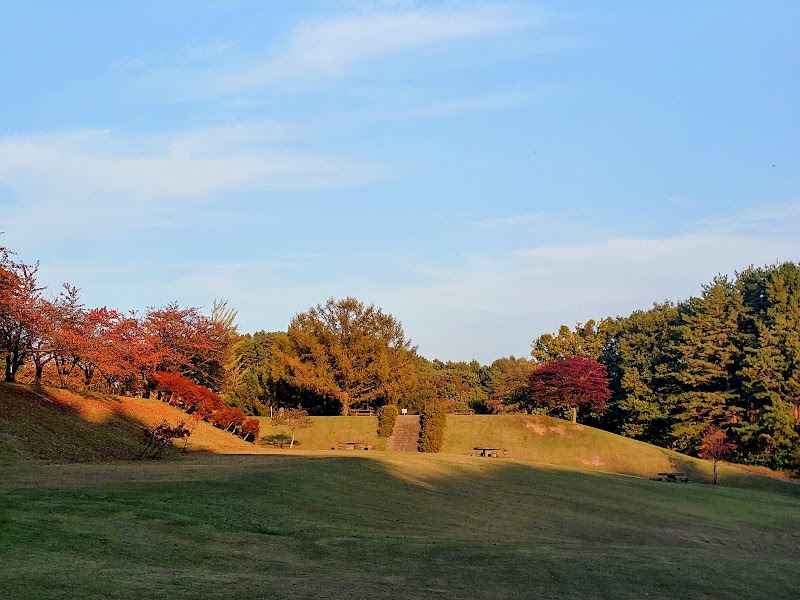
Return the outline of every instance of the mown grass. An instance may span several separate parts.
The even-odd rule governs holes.
[[[374,448],[378,447],[380,442],[377,433],[377,417],[347,416],[334,416],[330,417],[311,417],[312,425],[309,429],[296,430],[296,448],[303,450],[328,450],[338,447],[339,442],[346,441],[357,441]],[[271,425],[271,420],[267,417],[260,417],[261,429],[261,437],[267,437],[290,433],[286,427],[276,427]]]
[[[535,598],[797,598],[800,588],[796,575],[800,560],[800,495],[789,483],[769,492],[704,485],[677,485],[615,475],[538,467],[523,462],[482,460],[468,457],[378,453],[368,456],[193,456],[185,460],[107,465],[46,465],[38,463],[0,467],[0,590],[9,598]]]

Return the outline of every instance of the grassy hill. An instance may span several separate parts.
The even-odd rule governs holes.
[[[363,417],[318,418],[301,436],[301,451],[262,450],[202,423],[190,440],[198,452],[167,461],[126,461],[140,450],[139,425],[185,416],[164,403],[0,384],[0,590],[9,598],[227,598],[368,599],[452,597],[482,599],[514,598],[787,599],[800,596],[800,487],[728,467],[719,486],[668,484],[632,476],[678,467],[702,478],[706,464],[665,450],[554,419],[518,416],[450,416],[444,454],[329,451],[330,444],[352,436],[371,442],[376,420]],[[485,459],[466,455],[479,443],[509,448],[511,459]]]
[[[186,418],[185,413],[162,402],[139,398],[117,397],[13,384],[0,384],[0,460],[31,458],[60,462],[99,462],[134,458],[142,450],[140,425],[154,425],[165,419],[173,424]],[[661,448],[588,427],[542,416],[522,415],[448,415],[444,452],[465,456],[472,453],[475,446],[492,446],[507,449],[512,460],[554,465],[578,470],[611,472],[649,478],[663,471],[682,471],[695,481],[706,482],[712,477],[709,463]],[[314,417],[311,429],[298,431],[299,446],[290,452],[330,452],[340,441],[354,440],[380,449],[382,443],[377,437],[377,419],[372,417]],[[189,440],[188,449],[218,453],[249,453],[282,452],[276,448],[254,446],[201,421]],[[771,479],[733,465],[721,465],[720,482],[725,485],[766,488],[780,484]],[[262,436],[284,434],[284,429],[270,426],[269,419],[261,418]]]
[[[475,446],[506,448],[512,460],[523,460],[586,471],[603,471],[650,478],[660,472],[681,471],[697,482],[710,482],[712,477],[710,463],[659,447],[586,426],[544,416],[528,415],[448,415],[443,452],[464,455],[473,454]],[[373,417],[313,417],[311,429],[297,431],[298,450],[309,451],[321,451],[336,448],[340,441],[359,441],[374,447],[381,447],[377,434],[377,419]],[[772,480],[734,465],[722,464],[720,468],[720,482],[727,485],[754,487],[769,487],[775,485]],[[268,418],[261,418],[262,436],[279,435],[287,430],[279,427],[272,427]],[[766,470],[761,470],[762,475],[777,476]]]
[[[138,398],[116,397],[14,384],[0,383],[0,458],[32,458],[63,462],[127,459],[137,456],[143,447],[141,441],[141,425],[153,426],[166,419],[173,424],[187,418],[185,413],[162,402]],[[199,423],[188,443],[188,449],[218,452],[247,452],[253,446],[206,423]]]

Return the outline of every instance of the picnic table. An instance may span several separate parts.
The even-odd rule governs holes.
[[[690,481],[688,477],[686,477],[684,472],[664,472],[662,473],[658,473],[658,477],[656,480],[660,481],[675,482],[679,481],[685,483],[689,483]]]
[[[500,452],[501,448],[479,447],[474,447],[474,450],[479,451],[481,457],[498,457]]]
[[[363,443],[365,442],[355,441],[340,441],[338,444],[338,448],[341,450],[354,450],[357,448],[363,448],[364,450],[368,450],[371,448]]]

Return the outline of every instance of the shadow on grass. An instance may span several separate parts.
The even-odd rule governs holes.
[[[126,413],[121,400],[96,393],[44,388],[20,384],[0,383],[0,449],[10,457],[14,456],[61,462],[97,462],[136,459],[145,447],[142,426],[153,425]],[[87,400],[85,404],[80,404],[79,399]],[[72,396],[65,400],[66,395]]]
[[[263,446],[266,446],[280,448],[288,448],[292,441],[291,435],[283,434],[276,434],[262,437],[260,441]],[[295,438],[293,445],[294,448],[300,446],[300,441]]]

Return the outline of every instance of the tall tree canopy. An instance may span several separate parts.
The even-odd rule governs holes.
[[[556,360],[542,365],[530,373],[530,407],[537,406],[564,407],[571,409],[573,422],[577,422],[577,410],[580,405],[590,405],[596,408],[602,408],[611,395],[605,366],[592,358],[570,357]]]
[[[354,298],[349,297],[341,300],[330,298],[325,304],[321,304],[295,316],[289,326],[285,343],[276,345],[273,350],[289,383],[300,390],[312,393],[322,399],[321,405],[332,402],[341,414],[348,414],[352,406],[378,406],[396,402],[413,388],[417,380],[415,366],[416,348],[406,339],[400,322],[373,305],[368,306]]]

